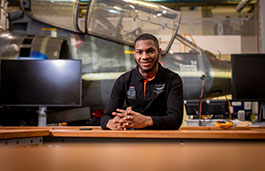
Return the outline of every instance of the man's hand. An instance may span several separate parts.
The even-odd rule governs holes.
[[[146,116],[140,113],[134,111],[130,109],[125,111],[126,110],[119,109],[118,108],[116,113],[115,111],[115,115],[120,117],[122,118],[122,122],[121,127],[126,128],[142,128],[146,127],[151,126],[153,125],[153,121],[151,117],[150,116]]]
[[[108,128],[112,130],[121,130],[125,127],[123,125],[125,121],[126,120],[124,120],[120,117],[119,116],[115,116],[113,119],[109,120],[106,126]]]
[[[109,120],[108,125],[107,123],[107,127],[113,130],[126,130],[126,122],[125,118],[127,115],[128,111],[132,110],[131,109],[131,107],[129,107],[125,110],[119,109],[116,110],[116,112],[112,112],[112,115],[115,116],[113,119]]]

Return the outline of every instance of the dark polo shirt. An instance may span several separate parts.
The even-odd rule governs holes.
[[[107,106],[104,114],[101,119],[101,125],[102,129],[108,129],[106,126],[109,120],[113,118],[112,113],[118,108],[123,109],[127,106],[131,106],[133,111],[135,111],[147,116],[151,116],[153,120],[153,126],[144,128],[145,129],[161,129],[159,130],[177,129],[181,126],[183,117],[183,86],[182,81],[179,75],[175,73],[170,70],[163,67],[159,64],[159,69],[154,79],[150,81],[148,81],[145,86],[144,80],[141,76],[137,68],[130,71],[120,76],[116,81],[113,87],[111,96],[109,102]]]

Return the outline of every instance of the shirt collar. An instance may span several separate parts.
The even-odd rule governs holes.
[[[163,71],[163,68],[159,62],[158,64],[158,70],[154,79],[153,80],[157,79],[159,76],[159,74],[160,76]],[[143,81],[144,79],[143,80],[142,76],[139,71],[139,67],[137,64],[136,69],[136,73],[138,74],[136,74],[139,81]]]

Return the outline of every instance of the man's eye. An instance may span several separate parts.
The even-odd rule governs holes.
[[[155,50],[151,49],[153,50],[149,50],[146,52],[150,54],[155,52]]]

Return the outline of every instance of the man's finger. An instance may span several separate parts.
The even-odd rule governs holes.
[[[125,113],[125,110],[121,109],[116,109],[116,111],[121,113]]]
[[[119,120],[117,119],[113,119],[113,123],[119,123]]]
[[[114,116],[117,116],[121,118],[125,117],[123,116],[125,115],[120,113],[114,112],[112,112],[113,117]]]
[[[120,119],[119,122],[121,124],[128,122],[124,119]]]
[[[133,120],[133,116],[129,115],[128,115],[124,118],[127,120]]]
[[[122,125],[120,125],[116,128],[121,129],[122,129],[126,127],[123,123]]]
[[[135,124],[133,123],[131,123],[127,122],[126,127],[127,128],[134,128]]]
[[[129,113],[130,115],[131,109],[131,107],[127,107],[125,111],[124,110],[125,118]]]

